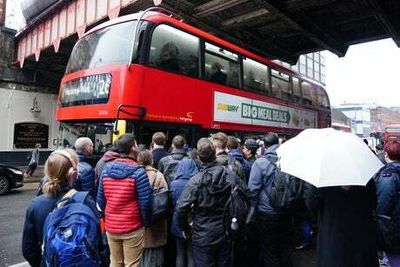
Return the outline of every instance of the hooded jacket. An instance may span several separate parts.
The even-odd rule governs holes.
[[[125,234],[139,229],[144,226],[146,227],[150,226],[152,213],[152,190],[149,183],[147,175],[143,167],[139,166],[133,159],[127,157],[117,159],[107,165],[101,175],[97,197],[97,202],[101,210],[105,212],[105,227],[106,231],[112,234]]]
[[[91,163],[91,158],[86,156],[82,153],[78,152],[79,161],[78,166],[78,170],[79,170],[77,179],[74,181],[72,186],[75,190],[80,191],[88,191],[93,198],[95,198],[96,193],[95,189],[95,173],[94,168],[91,166],[90,161]]]
[[[188,233],[191,229],[192,237],[192,244],[196,246],[203,246],[218,245],[227,241],[225,233],[223,215],[226,202],[230,195],[231,189],[231,185],[226,169],[215,161],[211,163],[203,164],[200,172],[190,179],[184,188],[182,193],[179,198],[175,212],[176,212],[177,223],[178,227]],[[190,216],[192,220],[192,227],[190,230],[189,220]]]
[[[278,147],[278,145],[274,145],[267,148],[263,157],[257,159],[254,163],[251,170],[249,179],[248,186],[250,193],[250,206],[255,208],[259,212],[265,215],[272,215],[279,213],[273,209],[270,204],[269,197],[266,188],[272,184],[272,180],[271,178],[274,173],[276,166],[274,163],[277,161],[277,157],[276,150]]]
[[[107,163],[108,163],[120,157],[120,155],[118,152],[110,151],[106,151],[103,156],[97,163],[95,169],[95,179],[96,183],[97,183],[103,170]]]
[[[249,179],[250,172],[251,168],[249,164],[243,156],[242,152],[238,149],[233,149],[228,152],[229,156],[231,156],[235,158],[235,159],[241,163],[243,170],[243,171],[246,181]]]
[[[192,177],[198,173],[197,165],[194,160],[190,159],[183,159],[179,164],[176,173],[176,180],[172,181],[170,190],[171,190],[173,206],[173,215],[171,227],[171,233],[176,237],[182,238],[182,231],[177,225],[177,213],[175,209],[177,202],[184,188],[187,183]]]
[[[400,188],[400,162],[390,162],[380,170],[378,175],[375,180],[377,185],[377,195],[378,199],[377,214],[381,215],[385,215],[393,218],[398,222],[400,222],[400,194],[399,196]]]

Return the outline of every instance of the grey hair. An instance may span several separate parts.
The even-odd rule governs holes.
[[[81,137],[77,139],[74,145],[75,148],[77,152],[84,152],[85,147],[90,146],[90,145],[93,146],[93,143],[91,139],[87,137]]]

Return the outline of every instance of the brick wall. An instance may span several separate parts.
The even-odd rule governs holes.
[[[397,112],[385,107],[378,107],[375,109],[371,109],[371,124],[372,128],[376,127],[375,128],[382,131],[388,124],[400,124],[400,112]]]

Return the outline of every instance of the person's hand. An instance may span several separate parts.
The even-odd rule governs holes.
[[[255,207],[250,207],[249,213],[248,214],[246,218],[246,226],[247,226],[251,227],[255,222],[256,216],[256,212]]]

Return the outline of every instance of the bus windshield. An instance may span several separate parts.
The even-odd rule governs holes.
[[[386,130],[387,133],[399,133],[400,135],[400,127],[387,127]]]
[[[113,127],[113,123],[106,122],[104,123],[81,123],[83,122],[76,123],[70,122],[66,123],[64,122],[60,124],[60,131],[59,135],[60,141],[59,146],[67,148],[73,146],[78,138],[84,136],[89,137],[92,141],[94,145],[94,153],[103,153],[111,147],[112,143]]]
[[[115,64],[126,64],[130,63],[131,49],[133,45],[134,36],[134,32],[136,21],[130,21],[123,23],[117,24],[94,32],[80,39],[75,46],[71,54],[69,62],[66,68],[66,74],[72,73],[77,71]]]

